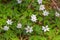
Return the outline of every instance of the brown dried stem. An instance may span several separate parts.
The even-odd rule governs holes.
[[[58,6],[56,2],[56,0],[51,0],[52,2],[52,4],[51,4],[53,8],[59,11],[60,11]]]

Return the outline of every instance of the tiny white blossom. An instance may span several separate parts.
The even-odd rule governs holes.
[[[56,17],[59,17],[60,15],[57,11],[55,14]]]
[[[31,21],[34,22],[38,21],[37,20],[36,15],[33,14],[31,17]]]
[[[43,10],[41,11],[45,10],[45,6],[44,5],[40,5],[39,10]]]
[[[3,30],[8,31],[9,27],[8,26],[4,26]]]
[[[6,21],[8,25],[12,25],[13,22],[12,21],[8,19],[7,21]]]
[[[18,3],[21,3],[23,1],[21,0],[17,0]]]
[[[32,33],[33,30],[32,27],[28,26],[25,28],[27,34],[28,33]]]
[[[44,0],[38,0],[38,4],[42,4],[42,1]]]
[[[44,12],[43,10],[43,15],[46,16],[50,15],[49,14],[49,12],[45,10]]]
[[[49,31],[50,27],[49,29],[47,24],[46,27],[42,26],[42,29],[44,32]]]
[[[17,23],[17,28],[21,28],[22,26],[22,24],[20,22],[18,25]]]

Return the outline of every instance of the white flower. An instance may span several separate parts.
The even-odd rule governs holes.
[[[27,27],[26,29],[25,27],[26,33],[31,33],[33,31],[32,27],[28,26]]]
[[[17,0],[18,3],[21,3],[23,1],[21,0]]]
[[[49,31],[50,27],[49,29],[47,24],[46,27],[42,26],[42,29],[44,32]]]
[[[22,24],[20,22],[18,25],[17,23],[17,28],[21,28],[22,26]]]
[[[12,25],[13,22],[12,21],[8,19],[7,21],[6,21],[8,25]]]
[[[38,0],[38,4],[42,4],[42,1],[44,0]]]
[[[45,10],[44,12],[43,10],[43,15],[46,16],[50,15],[49,14],[49,12]]]
[[[34,22],[38,21],[37,20],[36,15],[33,14],[31,17],[31,21]]]
[[[45,10],[45,6],[44,5],[40,5],[39,10],[43,10],[41,11]]]
[[[59,17],[60,15],[57,11],[55,14],[56,17]]]
[[[9,27],[8,26],[4,26],[3,30],[8,31]]]

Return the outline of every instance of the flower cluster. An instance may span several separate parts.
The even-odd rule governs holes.
[[[40,5],[39,10],[44,12],[43,13],[42,15],[44,16],[48,16],[49,14],[49,12],[45,9],[45,5],[42,4],[42,1],[44,0],[38,0],[38,4]],[[60,15],[57,11],[55,14],[56,17],[60,17]]]
[[[33,27],[30,27],[29,25],[25,28],[26,32],[26,33],[30,33],[33,32]],[[32,14],[34,15],[31,15],[31,20],[32,22],[36,22],[37,20],[37,19],[36,15]],[[49,31],[48,24],[46,27],[42,26],[42,29],[44,32]],[[9,25],[12,25],[13,23],[13,21],[9,19],[5,22]],[[22,28],[22,24],[20,23],[18,23],[16,27],[16,28],[20,29],[18,28]],[[9,30],[9,26],[5,25],[7,26],[4,26],[3,30],[8,31]]]
[[[25,29],[26,30],[26,33],[30,33],[33,32],[33,27],[27,26]],[[35,14],[33,14],[31,15],[31,20],[32,22],[37,22],[38,19],[37,18]],[[44,32],[49,31],[50,28],[48,28],[48,25],[46,25],[46,27],[45,26],[42,26],[42,29]],[[8,25],[12,25],[13,24],[13,21],[9,19],[6,22]],[[9,26],[6,25],[4,26],[3,30],[8,31],[9,30]],[[49,12],[48,12],[45,10],[43,11],[43,14],[44,16],[48,16]],[[17,24],[16,28],[20,29],[19,28],[22,28],[22,24],[20,23]],[[59,17],[60,15],[57,11],[55,14],[56,17]],[[41,7],[42,8],[42,7]],[[44,9],[45,9],[45,8]]]
[[[49,14],[49,12],[45,9],[45,5],[42,4],[42,1],[44,0],[38,0],[38,4],[40,5],[39,10],[44,12],[41,14],[44,16],[48,16]],[[26,32],[26,33],[30,33],[33,32],[33,27],[30,27],[29,25],[25,28]],[[37,22],[38,19],[37,18],[35,14],[32,14],[31,17],[30,21],[31,20],[33,22]],[[42,26],[42,29],[44,32],[49,31],[50,27],[49,29],[47,24],[45,28],[45,26]],[[9,19],[5,22],[9,25],[12,25],[13,23],[13,21]],[[5,25],[3,29],[3,30],[8,31],[9,30],[9,26]],[[16,28],[20,29],[18,28],[22,28],[22,24],[20,23],[18,23],[16,27]],[[60,17],[60,15],[57,11],[55,14],[56,17]],[[21,3],[23,1],[21,0],[17,0],[18,3]]]
[[[25,28],[26,32],[27,33],[31,33],[33,31],[32,27],[28,26]],[[9,25],[12,25],[13,21],[12,23],[12,20],[9,19],[5,22]],[[9,29],[9,26],[5,25],[7,26],[4,26],[3,30],[6,31],[10,30]],[[22,24],[20,23],[18,23],[16,27],[19,29],[20,28],[22,28]]]
[[[40,4],[39,10],[43,11],[43,15],[46,16],[50,15],[49,14],[49,12],[45,10],[45,5],[42,4],[42,0],[38,0],[38,3],[40,3],[39,6]]]

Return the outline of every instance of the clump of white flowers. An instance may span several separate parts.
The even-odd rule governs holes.
[[[44,12],[43,10],[43,15],[46,16],[50,15],[49,14],[49,12],[45,10]]]
[[[45,5],[40,5],[39,10],[43,10],[41,11],[45,10]]]
[[[21,3],[23,1],[21,0],[17,0],[18,3]]]
[[[57,11],[55,14],[56,17],[59,17],[60,15]]]
[[[33,31],[33,27],[28,26],[25,28],[26,32],[27,33],[32,33]]]
[[[9,27],[8,26],[4,26],[3,30],[8,31]]]
[[[37,20],[36,15],[33,14],[31,17],[31,21],[34,22],[38,21]]]
[[[12,23],[12,20],[7,19],[9,20],[6,21],[8,25],[12,25],[13,21]]]
[[[42,4],[42,1],[44,0],[38,0],[38,4]]]
[[[44,32],[49,31],[50,27],[49,29],[47,24],[46,26],[42,26],[42,29]]]
[[[19,22],[17,25],[17,28],[21,28],[22,26],[21,22],[20,24]]]

